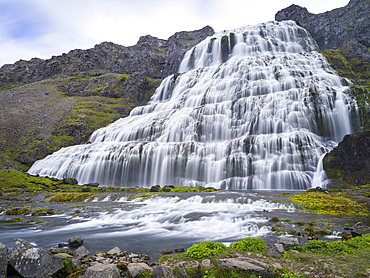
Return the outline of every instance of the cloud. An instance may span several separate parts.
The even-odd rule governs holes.
[[[138,40],[140,36],[150,34],[159,38],[166,39],[177,31],[188,31],[202,28],[208,24],[218,31],[241,27],[247,25],[273,20],[276,12],[294,3],[306,7],[313,13],[321,12],[346,5],[349,0],[333,0],[329,1],[315,0],[258,0],[180,0],[176,1],[170,0],[59,0],[2,0],[0,4],[0,66],[5,63],[13,63],[20,59],[29,59],[33,57],[48,58],[76,48],[86,49],[104,41],[110,41],[127,46],[134,45]]]

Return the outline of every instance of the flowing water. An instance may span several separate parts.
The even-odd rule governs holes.
[[[308,33],[291,21],[283,22],[271,22],[218,33],[206,39],[187,52],[180,66],[179,73],[165,79],[146,106],[135,108],[129,116],[93,133],[90,139],[91,144],[79,145],[65,148],[35,163],[28,173],[60,178],[75,177],[80,183],[97,182],[104,185],[149,187],[156,184],[193,185],[206,185],[224,189],[243,189],[302,190],[312,187],[312,180],[320,181],[321,172],[316,171],[321,156],[335,146],[344,135],[351,132],[350,117],[356,109],[356,105],[345,93],[347,87],[342,86],[340,77],[335,74],[323,56],[316,51],[316,45]]]
[[[140,252],[148,254],[154,259],[159,259],[161,250],[173,250],[177,248],[187,248],[194,243],[206,240],[215,240],[226,243],[233,242],[245,237],[261,237],[268,243],[275,240],[271,235],[271,227],[274,223],[269,220],[273,217],[281,217],[283,225],[287,227],[287,231],[296,230],[302,230],[307,226],[298,226],[296,222],[308,224],[314,220],[317,226],[332,226],[333,233],[332,237],[338,238],[346,225],[352,225],[367,218],[344,217],[299,213],[289,200],[279,196],[279,192],[265,191],[221,191],[209,193],[170,193],[155,195],[145,199],[141,198],[132,199],[132,193],[109,193],[93,195],[86,202],[74,203],[51,203],[45,202],[45,196],[40,196],[32,202],[34,207],[53,207],[57,215],[34,217],[30,215],[24,217],[35,224],[7,223],[2,220],[20,216],[8,216],[0,213],[0,241],[11,249],[14,245],[13,238],[22,238],[40,247],[47,249],[54,247],[74,236],[79,235],[85,238],[85,246],[91,251],[106,251],[117,246],[126,251],[133,252]],[[29,202],[25,202],[24,207],[29,206]],[[16,202],[11,199],[12,207]],[[15,206],[21,206],[20,202]]]
[[[303,190],[326,183],[322,164],[323,155],[334,147],[344,135],[351,132],[351,122],[356,120],[356,104],[346,93],[348,89],[317,50],[316,44],[306,31],[291,21],[266,23],[217,33],[203,41],[185,54],[178,73],[165,78],[147,105],[135,108],[130,115],[94,132],[90,139],[91,143],[64,148],[35,163],[28,173],[60,178],[73,176],[81,183],[98,182],[102,185],[149,187],[155,185],[205,185],[227,190],[215,193],[185,193],[172,196],[155,196],[143,201],[130,201],[124,196],[114,200],[107,196],[104,200],[92,199],[86,203],[94,213],[85,218],[62,215],[51,225],[33,231],[25,228],[24,236],[38,240],[41,245],[54,244],[78,233],[87,238],[87,244],[94,242],[94,249],[106,250],[115,246],[128,250],[144,246],[152,250],[171,249],[202,240],[232,241],[248,236],[267,236],[271,230],[267,219],[275,215],[291,219],[294,215],[294,208],[271,200],[278,190]],[[22,229],[9,229],[1,234],[9,239],[16,234],[22,236]],[[295,215],[301,219],[313,215]]]

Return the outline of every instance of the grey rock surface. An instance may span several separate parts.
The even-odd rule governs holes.
[[[0,241],[0,278],[5,278],[7,274],[7,266],[8,264],[7,259],[7,254],[8,250],[7,246],[3,244]]]
[[[121,278],[121,276],[118,269],[116,265],[110,264],[102,264],[98,263],[88,268],[87,269],[85,273],[82,277],[85,278]]]

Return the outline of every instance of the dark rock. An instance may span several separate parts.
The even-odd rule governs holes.
[[[327,175],[332,181],[329,185],[329,187],[344,187],[347,183],[351,185],[359,185],[368,184],[370,181],[370,130],[362,132],[348,135],[346,135],[343,139],[335,148],[324,157],[323,165]]]
[[[75,249],[73,253],[74,255],[77,259],[81,259],[89,255],[89,251],[83,246],[78,247],[76,250]]]
[[[130,277],[135,278],[139,277],[142,273],[147,272],[152,272],[153,270],[147,264],[143,263],[131,263],[129,264],[128,264],[127,268],[129,276]]]
[[[251,258],[243,257],[240,257],[236,258],[222,259],[218,260],[218,265],[222,268],[233,270],[240,273],[252,275],[259,275],[265,277],[275,277],[276,273],[276,271],[271,267],[269,265]]]
[[[7,259],[7,254],[8,250],[7,246],[3,244],[0,241],[0,278],[5,278],[7,274],[7,266],[8,264]]]
[[[82,245],[84,241],[84,238],[80,236],[76,236],[74,237],[73,237],[69,239],[68,240],[68,245],[73,248],[76,248]]]
[[[155,185],[150,188],[150,192],[159,192],[161,187],[160,185]]]
[[[365,234],[369,234],[370,232],[370,227],[366,225],[362,222],[359,222],[357,223],[351,227],[351,235],[354,237],[360,236]]]
[[[118,269],[116,265],[110,264],[102,264],[98,263],[88,268],[87,269],[85,273],[82,277],[85,278],[121,278],[121,276]]]
[[[166,265],[156,265],[153,271],[153,278],[169,278],[176,277],[173,269],[170,267]]]
[[[86,184],[83,184],[83,186],[95,187],[99,187],[99,183],[90,183]]]
[[[64,266],[63,260],[54,256],[50,253],[40,248],[36,248],[24,240],[20,239],[15,239],[15,244],[12,250],[9,255],[9,262],[12,267],[21,275],[26,278],[30,277],[35,278],[46,278],[54,274],[63,268]]]
[[[179,253],[185,252],[185,249],[183,248],[177,248],[173,250],[176,252]]]
[[[78,181],[74,178],[70,178],[66,177],[68,178],[63,178],[63,183],[66,184],[73,185],[77,185],[78,183]]]

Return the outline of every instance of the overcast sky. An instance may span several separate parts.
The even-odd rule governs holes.
[[[199,29],[207,25],[214,27],[215,32],[273,20],[276,12],[293,4],[305,7],[312,13],[320,13],[340,7],[345,6],[350,0],[13,0],[12,0],[0,0],[0,66],[6,63],[13,63],[21,59],[28,60],[34,57],[49,58],[53,55],[58,55],[76,48],[86,49],[104,41],[109,41],[126,46],[130,46],[136,44],[140,36],[149,34],[162,39],[166,39],[178,31],[189,31]]]

